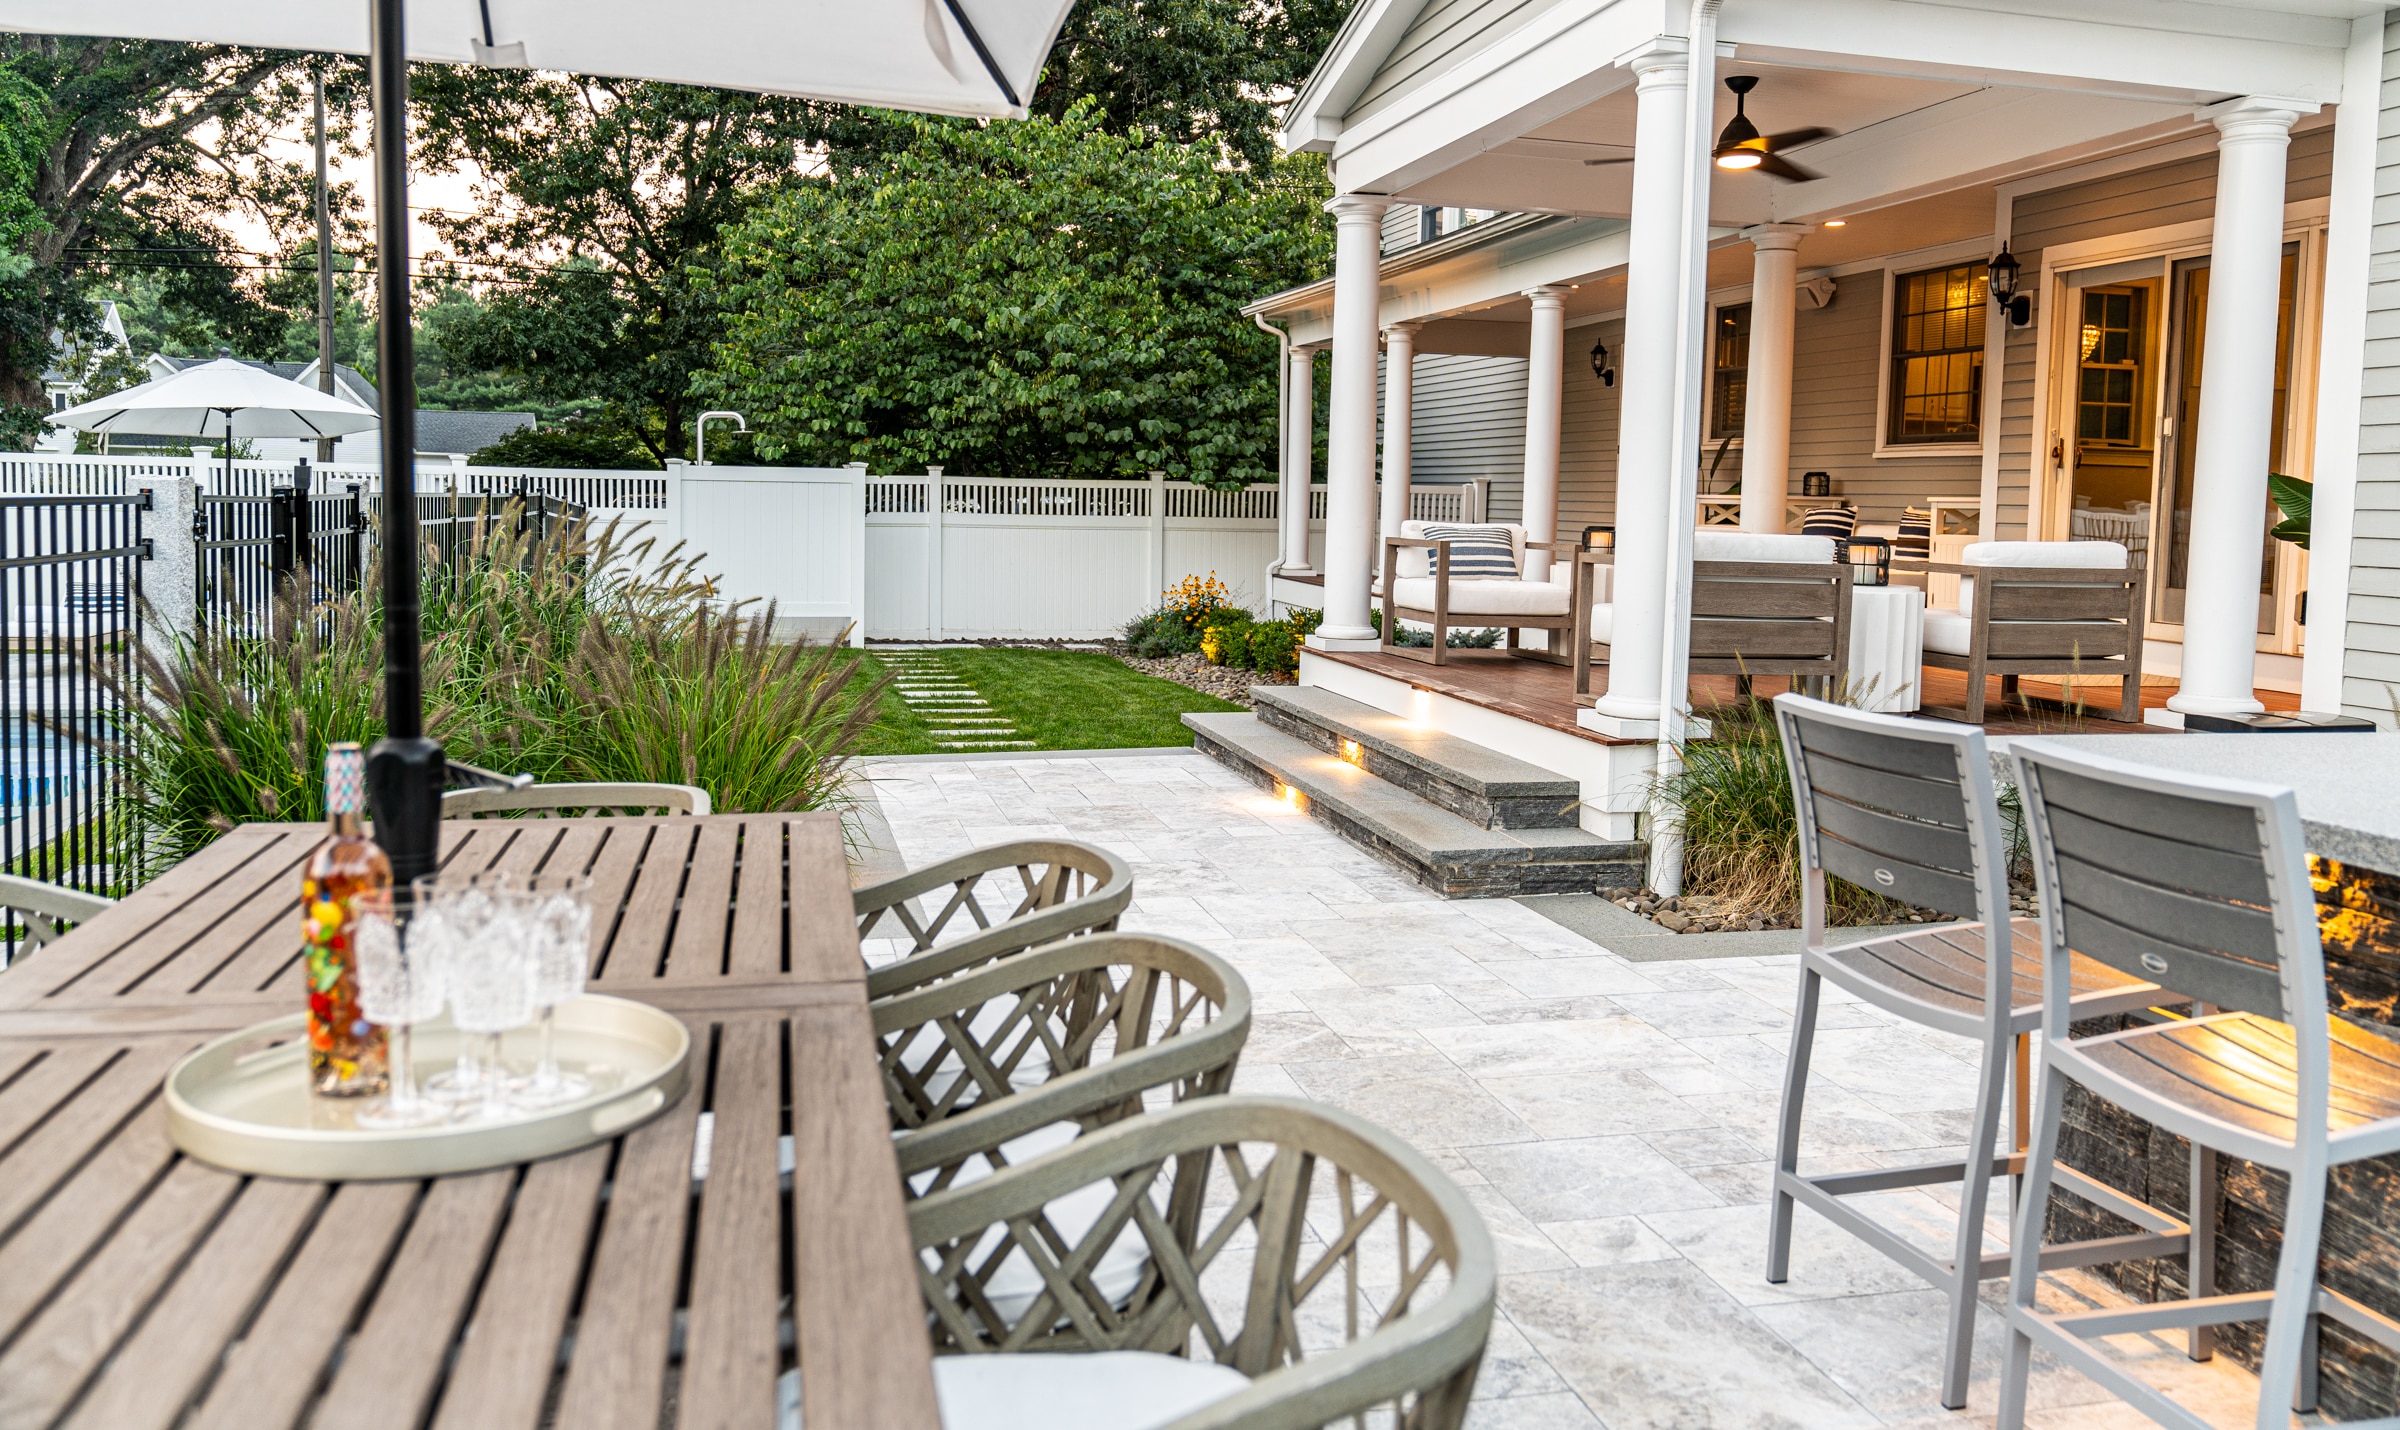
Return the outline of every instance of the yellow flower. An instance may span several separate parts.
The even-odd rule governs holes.
[[[323,930],[337,929],[343,923],[343,912],[338,904],[328,901],[318,901],[309,908],[309,918]]]

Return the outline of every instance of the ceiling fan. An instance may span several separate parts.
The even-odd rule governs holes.
[[[1780,151],[1834,136],[1834,131],[1823,127],[1810,127],[1762,136],[1746,115],[1746,97],[1760,82],[1755,75],[1728,76],[1723,83],[1737,98],[1737,112],[1722,131],[1711,153],[1716,167],[1735,172],[1755,170],[1786,181],[1805,182],[1821,177],[1783,158]],[[1631,156],[1583,160],[1586,166],[1607,166],[1634,162]]]

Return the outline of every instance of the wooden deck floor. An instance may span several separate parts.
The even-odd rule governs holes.
[[[1569,669],[1490,650],[1453,649],[1442,667],[1380,652],[1314,652],[1325,658],[1585,738],[1606,742],[1608,738],[1575,724],[1576,712],[1591,705],[1593,697],[1575,697]],[[2158,727],[2120,723],[2089,707],[2080,713],[2061,703],[2060,680],[2029,676],[2021,680],[2026,703],[2002,706],[1999,677],[1988,678],[1986,731],[1993,734],[2158,732]],[[1965,674],[1928,668],[1922,672],[1925,703],[1937,710],[1962,708],[1966,692]],[[1696,710],[1729,703],[1737,697],[1734,676],[1694,676],[1689,684]],[[2163,707],[2176,688],[2172,681],[2151,677],[2141,693],[2144,709]],[[2259,689],[2256,697],[2271,711],[2298,710],[2297,695]],[[2117,686],[2088,687],[2082,692],[2087,705],[2116,709]],[[1754,689],[1764,698],[1789,688],[1781,677],[1758,677]],[[1594,667],[1594,695],[1606,690],[1606,667]]]

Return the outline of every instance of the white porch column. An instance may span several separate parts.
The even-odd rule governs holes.
[[[1336,197],[1328,206],[1337,221],[1330,407],[1328,423],[1328,507],[1325,538],[1325,621],[1309,642],[1323,649],[1374,649],[1377,634],[1369,622],[1371,553],[1377,517],[1375,496],[1377,364],[1380,293],[1380,223],[1390,201],[1380,196],[1352,194]]]
[[[1308,538],[1314,451],[1314,347],[1295,345],[1290,349],[1285,411],[1282,426],[1283,447],[1278,509],[1282,572],[1290,574],[1306,574],[1312,571]]]
[[[2244,714],[2263,710],[2253,693],[2258,607],[2257,579],[2264,537],[2289,129],[2300,115],[2319,108],[2311,102],[2245,96],[2216,107],[2211,116],[2221,132],[2206,320],[2207,360],[2204,366],[2196,446],[2181,684],[2168,709],[2184,713]]]
[[[1531,306],[1522,519],[1530,540],[1555,540],[1557,533],[1564,357],[1564,287],[1552,285],[1525,290]],[[1527,551],[1525,578],[1546,581],[1551,563],[1547,552]]]
[[[1385,329],[1380,537],[1398,537],[1409,513],[1413,412],[1413,340],[1422,324],[1412,322],[1393,324]],[[1383,553],[1379,539],[1371,563],[1380,572]]]
[[[1595,704],[1599,727],[1612,733],[1650,736],[1660,716],[1665,601],[1669,551],[1668,511],[1677,418],[1678,331],[1684,319],[1678,299],[1681,248],[1687,61],[1681,40],[1661,40],[1630,61],[1637,72],[1637,108],[1621,385],[1612,635],[1606,692]]]
[[[1808,226],[1776,224],[1750,229],[1745,235],[1755,248],[1743,438],[1740,526],[1744,531],[1782,533],[1786,523],[1796,297],[1797,247]]]

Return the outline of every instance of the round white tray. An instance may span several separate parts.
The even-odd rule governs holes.
[[[182,1059],[166,1078],[164,1090],[171,1137],[183,1152],[236,1172],[316,1180],[362,1180],[422,1177],[479,1170],[565,1153],[624,1133],[663,1110],[682,1094],[688,1079],[689,1032],[677,1018],[642,1003],[589,994],[558,1008],[557,1051],[561,1066],[591,1078],[594,1091],[582,1100],[490,1121],[466,1121],[399,1130],[360,1128],[356,1110],[379,1099],[318,1097],[308,1089],[303,1013],[258,1024],[210,1042]],[[419,1079],[452,1065],[465,1038],[445,1019],[415,1029],[414,1052]],[[506,1060],[529,1064],[538,1044],[530,1027],[506,1038]]]

